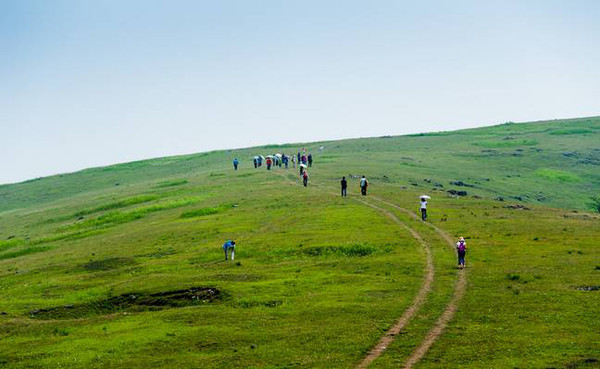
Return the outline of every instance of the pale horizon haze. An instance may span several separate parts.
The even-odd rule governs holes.
[[[521,122],[600,115],[600,1],[589,0],[429,1],[132,1],[0,0],[0,130],[2,134],[0,184],[94,167],[149,158],[277,143],[304,142],[470,128],[512,121]]]

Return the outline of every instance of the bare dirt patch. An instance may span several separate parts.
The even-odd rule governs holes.
[[[151,294],[143,293],[129,293],[104,299],[81,304],[60,306],[34,310],[29,312],[29,316],[33,318],[46,320],[55,319],[75,319],[98,315],[103,315],[126,311],[131,312],[141,311],[158,310],[165,308],[176,308],[195,305],[199,305],[214,302],[222,299],[223,295],[221,291],[213,287],[191,287],[193,288],[172,291],[160,292]]]

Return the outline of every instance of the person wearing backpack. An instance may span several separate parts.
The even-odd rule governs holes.
[[[235,250],[236,242],[231,240],[227,240],[223,245],[223,249],[225,254],[225,259],[227,262],[228,258],[228,253],[229,253],[231,261],[235,260],[234,259],[235,254]]]
[[[360,182],[361,194],[364,196],[368,195],[367,194],[368,181],[364,175],[363,175],[361,179],[360,178]]]
[[[233,162],[234,170],[237,171],[239,162],[237,158],[234,158]]]
[[[460,237],[458,242],[456,244],[456,248],[458,256],[458,268],[462,270],[465,266],[465,258],[467,246],[464,238]]]
[[[343,197],[347,197],[347,181],[345,177],[346,176],[343,176],[341,182],[341,196]]]
[[[305,187],[307,187],[308,181],[309,176],[307,171],[305,169],[302,175],[304,188]]]

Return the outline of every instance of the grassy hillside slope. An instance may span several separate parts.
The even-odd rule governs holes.
[[[408,229],[417,232],[431,249],[435,278],[423,305],[373,367],[393,368],[403,364],[434,325],[451,300],[458,276],[454,254],[438,233],[389,204],[416,211],[419,194],[430,193],[430,222],[454,237],[465,236],[469,244],[466,292],[449,325],[416,367],[584,367],[597,365],[600,346],[599,299],[600,253],[597,245],[600,234],[599,215],[586,211],[589,198],[600,193],[600,117],[568,120],[505,125],[461,131],[264,147],[146,160],[0,186],[0,363],[8,367],[219,367],[354,367],[411,303],[423,284],[427,254]],[[250,159],[256,154],[293,153],[305,146],[315,157],[308,189],[302,187],[293,168],[253,169]],[[235,262],[223,262],[222,242],[229,238],[239,241]],[[370,179],[370,195],[361,200],[355,176],[364,174]],[[350,198],[337,197],[340,176],[350,176]],[[230,162],[237,156],[242,167],[235,173]],[[456,196],[453,191],[467,191],[467,196]]]

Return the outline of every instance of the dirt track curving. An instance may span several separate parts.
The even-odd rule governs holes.
[[[434,279],[434,273],[433,260],[430,247],[417,232],[398,219],[392,212],[379,207],[361,198],[356,200],[380,212],[405,229],[422,245],[426,253],[426,260],[425,275],[423,283],[411,305],[407,308],[403,314],[368,353],[356,367],[360,369],[366,368],[385,351],[388,346],[406,325],[424,303],[427,294],[431,289],[431,285]],[[458,280],[454,288],[453,297],[425,338],[406,360],[403,368],[412,368],[419,360],[423,358],[430,348],[441,335],[446,327],[453,317],[459,302],[463,297],[467,286],[466,273],[463,269],[459,274]],[[369,196],[374,199],[406,214],[415,219],[419,219],[416,214],[397,205],[375,196]],[[424,223],[434,230],[439,236],[445,240],[454,252],[454,240],[441,229],[430,223]],[[284,179],[292,184],[296,184],[285,175],[281,174]],[[332,195],[339,196],[334,191]]]
[[[360,202],[379,211],[399,225],[404,228],[422,245],[426,255],[426,263],[424,280],[415,298],[409,307],[405,310],[403,314],[385,334],[373,348],[369,352],[357,366],[357,368],[366,368],[378,357],[384,352],[387,347],[395,338],[415,314],[425,301],[427,293],[431,290],[431,285],[434,279],[434,271],[432,254],[429,246],[421,237],[417,232],[403,223],[392,213],[386,210],[376,206],[366,201],[358,200]]]
[[[424,356],[434,343],[441,335],[443,331],[452,318],[457,309],[459,302],[464,295],[467,286],[466,271],[460,270],[457,284],[455,284],[453,297],[444,310],[442,314],[438,319],[434,327],[430,330],[425,338],[413,352],[409,357],[405,363],[404,368],[411,368]],[[434,225],[429,223],[425,223],[446,241],[454,251],[454,241],[449,235],[439,228]],[[416,214],[387,201],[375,197],[375,199],[390,206],[406,213],[414,218],[418,218]]]

